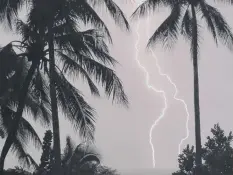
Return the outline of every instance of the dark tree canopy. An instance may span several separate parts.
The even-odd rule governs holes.
[[[203,167],[202,167],[204,175],[232,175],[233,173],[233,147],[231,146],[233,139],[232,132],[231,132],[227,135],[225,135],[225,133],[223,129],[222,130],[218,123],[211,130],[212,136],[208,136],[205,144],[202,150],[202,153]],[[174,175],[194,175],[195,157],[194,147],[189,148],[191,147],[188,145],[187,146],[179,156],[178,160],[179,164],[179,170],[176,172],[172,174]]]

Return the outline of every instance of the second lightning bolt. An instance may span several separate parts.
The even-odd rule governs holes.
[[[140,68],[146,75],[146,83],[148,88],[153,90],[154,92],[159,93],[161,94],[164,100],[164,107],[160,115],[157,120],[155,120],[150,129],[149,135],[150,139],[149,141],[151,146],[152,152],[153,168],[155,168],[155,164],[156,164],[154,152],[155,152],[154,147],[152,140],[152,133],[154,128],[164,116],[168,106],[167,104],[167,100],[165,91],[163,90],[159,90],[154,87],[149,83],[150,79],[150,75],[149,73],[143,65],[142,66],[138,58],[140,35],[138,30],[139,30],[140,23],[139,21],[136,28],[137,40],[135,44],[136,54],[135,60],[137,61],[138,65]],[[166,77],[168,81],[172,84],[175,90],[175,93],[173,97],[175,100],[179,101],[184,105],[186,113],[187,113],[186,125],[186,137],[182,138],[178,147],[178,154],[182,153],[181,152],[181,147],[183,143],[189,136],[189,129],[188,127],[190,115],[189,114],[187,105],[185,101],[184,100],[177,97],[178,91],[176,84],[173,82],[169,75],[162,73],[161,69],[159,65],[158,60],[155,54],[152,49],[148,49],[151,51],[152,55],[156,62],[156,66],[160,75]],[[150,25],[149,26],[150,18],[149,20],[149,15],[148,13],[147,24],[147,28],[148,26],[147,33],[149,39],[149,30],[148,32]]]

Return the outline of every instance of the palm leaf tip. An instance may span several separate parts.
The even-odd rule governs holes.
[[[173,6],[174,2],[173,0],[145,0],[142,4],[138,5],[140,6],[135,10],[131,16],[131,18],[132,20],[137,19],[140,17],[146,17],[146,15],[148,15],[152,12],[153,12],[159,8],[159,7],[172,6]]]
[[[215,30],[215,33],[211,32],[214,38],[216,34],[216,38],[221,41],[223,45],[225,45],[231,50],[233,50],[233,34],[229,25],[228,24],[225,19],[217,9],[211,6],[206,3],[205,4],[201,6],[205,7],[205,10],[208,11],[209,17],[211,20],[213,25],[212,30],[214,30]],[[205,17],[207,18],[205,11],[203,10],[202,12]]]
[[[157,29],[149,40],[147,47],[148,48],[155,45],[160,42],[162,43],[163,47],[165,47],[165,49],[171,49],[174,45],[178,39],[179,32],[180,27],[181,27],[179,22],[182,14],[182,9],[179,4],[175,4],[177,5],[172,6],[171,12],[170,14],[161,25]]]
[[[109,11],[111,15],[114,19],[117,24],[129,31],[130,30],[130,26],[125,16],[125,15],[116,3],[115,3],[111,0],[104,0]]]

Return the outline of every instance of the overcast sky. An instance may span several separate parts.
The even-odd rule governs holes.
[[[186,131],[185,124],[188,117],[183,104],[173,98],[175,90],[174,88],[165,77],[159,75],[155,60],[150,53],[145,50],[146,43],[148,39],[146,32],[148,28],[146,20],[142,19],[131,23],[131,33],[124,32],[114,26],[112,21],[106,18],[107,14],[103,12],[102,16],[108,25],[113,37],[114,44],[111,48],[111,54],[122,64],[117,67],[117,73],[122,80],[130,102],[130,109],[125,109],[118,105],[113,106],[110,100],[93,98],[79,79],[75,84],[82,90],[90,104],[95,107],[98,113],[96,129],[96,146],[102,155],[104,164],[122,170],[152,168],[152,151],[149,142],[149,130],[154,121],[159,117],[164,106],[164,102],[161,94],[155,93],[146,86],[146,81],[144,72],[139,68],[135,58],[136,51],[134,46],[137,39],[136,30],[137,22],[140,22],[140,27],[138,31],[140,35],[138,57],[150,74],[150,84],[157,88],[165,91],[168,105],[164,118],[159,123],[153,131],[153,142],[155,150],[156,168],[162,169],[167,168],[177,168],[177,164],[178,146],[182,138],[186,137]],[[233,129],[233,110],[232,106],[233,102],[233,54],[222,46],[216,47],[213,40],[203,27],[200,60],[199,64],[200,74],[200,90],[201,126],[204,136],[208,136],[211,127],[215,124],[219,122],[221,127],[228,132]],[[189,138],[183,143],[182,149],[187,143],[194,144],[194,124],[193,101],[193,83],[192,64],[189,51],[189,45],[181,38],[174,49],[166,52],[161,48],[154,48],[154,52],[164,73],[168,74],[175,83],[179,91],[178,97],[183,99],[187,103],[190,116],[189,126],[190,134]],[[163,9],[150,18],[150,26],[149,30],[151,35],[168,13]],[[73,139],[80,143],[78,134],[73,133],[69,124],[65,120],[61,119],[61,129],[62,145],[67,134],[71,135]],[[233,16],[233,8],[231,7],[218,4],[219,9],[233,28],[233,20],[229,18]],[[137,5],[127,4],[122,1],[119,4],[128,17],[135,10]],[[14,38],[10,33],[7,33],[2,30],[1,35],[1,46]],[[6,166],[11,167],[15,165],[16,161],[11,155],[7,159]],[[30,149],[30,153],[39,161],[40,152]],[[45,130],[37,126],[35,126],[42,137]],[[4,143],[0,140],[0,147]]]

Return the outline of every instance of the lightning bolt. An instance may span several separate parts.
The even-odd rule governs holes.
[[[138,64],[138,65],[140,68],[146,75],[146,84],[148,88],[153,90],[154,92],[162,94],[162,96],[164,100],[164,107],[160,115],[157,120],[155,120],[150,129],[149,136],[150,137],[149,142],[151,146],[152,152],[153,168],[155,168],[156,161],[155,160],[154,150],[154,146],[152,142],[152,134],[153,130],[155,127],[160,121],[164,116],[167,109],[167,101],[166,94],[164,90],[159,90],[154,87],[149,83],[150,79],[150,75],[148,71],[146,69],[140,62],[139,57],[138,59],[139,48],[138,50],[139,46],[140,37],[139,30],[140,22],[138,22],[136,29],[137,39],[135,45],[136,54],[135,59]],[[149,49],[152,54],[152,55],[156,62],[156,66],[158,70],[160,76],[165,76],[169,82],[174,87],[175,91],[173,98],[183,104],[186,112],[187,113],[186,122],[185,127],[186,125],[186,136],[183,138],[181,140],[178,147],[178,154],[182,153],[181,152],[181,147],[183,143],[189,136],[189,125],[188,127],[190,117],[188,109],[186,102],[182,99],[177,97],[178,93],[178,90],[176,85],[172,80],[169,75],[166,74],[162,72],[157,58],[155,54],[151,48]],[[150,20],[149,16],[149,12],[148,11],[147,26],[148,28],[147,33],[149,39],[149,20]]]
[[[139,57],[138,59],[139,48],[140,35],[138,31],[139,29],[140,23],[139,21],[136,28],[137,40],[135,43],[135,47],[136,53],[135,59],[137,63],[140,68],[146,75],[146,84],[148,88],[153,90],[154,92],[162,94],[162,96],[164,100],[164,107],[160,115],[156,121],[153,124],[150,129],[149,134],[150,139],[149,141],[152,149],[152,153],[153,167],[154,168],[156,163],[155,158],[154,152],[154,147],[152,141],[152,132],[154,128],[162,118],[163,118],[168,105],[167,104],[166,94],[165,91],[156,89],[156,88],[151,85],[150,84],[150,75],[148,71],[146,69],[140,62]]]
[[[178,89],[175,83],[174,83],[169,75],[164,73],[161,71],[161,67],[159,65],[158,59],[157,57],[151,48],[149,48],[150,52],[151,52],[154,59],[155,59],[156,65],[157,68],[159,73],[161,76],[165,76],[166,78],[169,82],[174,87],[175,91],[173,98],[178,101],[182,103],[183,104],[187,115],[186,118],[186,125],[185,123],[186,131],[186,136],[183,138],[181,140],[178,147],[178,154],[182,153],[181,152],[181,147],[183,143],[186,139],[188,139],[190,131],[189,130],[189,125],[190,115],[188,109],[187,103],[182,99],[177,97],[178,93]],[[147,33],[149,39],[149,33],[148,31],[150,26],[150,22],[149,13],[148,14],[147,21],[147,26],[148,28]]]

